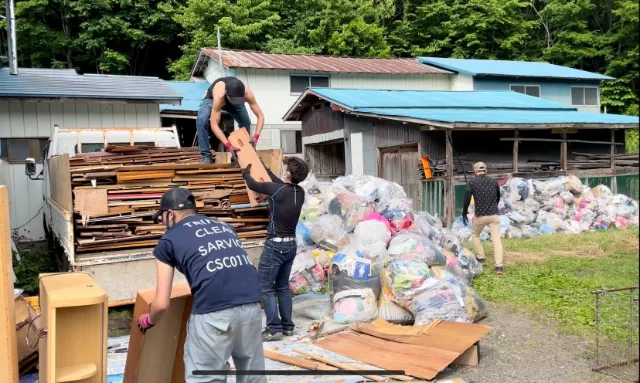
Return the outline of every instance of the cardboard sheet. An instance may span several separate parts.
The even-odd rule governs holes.
[[[253,164],[252,165],[250,174],[256,182],[270,182],[270,178],[255,150],[249,142],[250,138],[246,129],[242,128],[231,133],[228,138],[230,143],[236,148],[241,149],[237,153],[238,162],[243,169],[249,164]],[[257,207],[262,197],[258,193],[248,190],[251,207]]]

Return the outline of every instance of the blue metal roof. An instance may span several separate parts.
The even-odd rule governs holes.
[[[54,98],[116,100],[132,100],[163,101],[167,103],[180,103],[181,97],[168,86],[164,80],[154,77],[88,74],[79,75],[73,69],[55,69],[19,68],[17,75],[10,75],[8,68],[0,68],[0,97],[23,98]]]
[[[171,111],[178,112],[192,112],[197,113],[201,102],[204,97],[205,93],[210,85],[208,82],[168,81],[169,86],[177,93],[182,96],[182,101],[181,105],[176,105],[160,104],[160,112],[167,112]]]
[[[299,119],[303,111],[310,107],[318,97],[344,108],[346,112],[366,116],[388,118],[404,121],[453,127],[462,124],[609,124],[625,125],[630,128],[637,127],[640,121],[638,117],[610,114],[578,112],[576,108],[535,97],[509,91],[414,91],[320,88],[309,88],[300,97],[284,117],[285,121]],[[311,103],[304,100],[311,96]]]
[[[459,59],[428,57],[419,57],[418,61],[422,63],[457,72],[477,76],[487,75],[492,76],[527,77],[558,78],[570,79],[599,80],[612,80],[615,78],[595,73],[589,72],[577,69],[557,65],[546,62],[537,62],[494,60],[466,59]]]

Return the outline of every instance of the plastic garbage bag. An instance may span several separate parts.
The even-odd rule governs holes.
[[[386,277],[393,295],[396,299],[405,300],[410,299],[420,291],[424,282],[430,275],[429,267],[424,262],[418,261],[393,260],[389,262],[388,266],[383,273]]]
[[[416,232],[404,231],[395,235],[389,244],[388,252],[391,259],[424,261],[428,266],[435,265],[446,265],[446,258],[433,242]]]
[[[414,326],[419,326],[428,324],[434,320],[441,319],[446,321],[450,321],[468,323],[472,321],[469,317],[464,306],[464,302],[460,296],[454,291],[454,287],[447,282],[434,277],[430,277],[425,281],[423,291],[412,299],[408,301],[398,302],[412,312],[415,318]]]
[[[377,185],[377,199],[378,197],[377,210],[383,214],[387,209],[392,200],[397,199],[408,198],[402,187],[396,183],[392,182],[379,178],[374,178]]]
[[[293,309],[292,314],[294,322],[297,320],[322,320],[331,315],[331,307],[329,294],[323,294],[323,295],[312,293],[298,295],[293,297]]]
[[[540,235],[541,234],[539,230],[530,225],[520,225],[519,227],[522,232],[522,237],[525,238],[532,238]]]
[[[374,205],[365,199],[360,197],[344,188],[333,185],[327,192],[323,204],[324,209],[330,214],[338,215],[344,222],[346,231],[350,232],[354,230],[356,225],[363,220],[365,216],[374,212]]]
[[[469,250],[463,247],[456,255],[465,275],[465,279],[470,283],[475,278],[481,274],[482,270],[482,266],[477,260],[474,254]]]
[[[508,228],[510,227],[511,223],[509,217],[505,215],[500,215],[499,220],[500,218],[500,228],[501,236],[504,236]]]
[[[369,201],[374,202],[377,198],[377,184],[374,177],[366,175],[356,176],[352,175],[342,176],[337,178],[333,181],[333,185],[340,186]]]
[[[385,223],[374,219],[370,219],[359,222],[355,229],[354,234],[357,242],[366,245],[377,242],[388,243],[391,237],[391,232]]]
[[[371,289],[360,289],[346,290],[335,294],[332,299],[333,305],[333,317],[335,322],[345,324],[360,322],[369,322],[376,319],[378,314],[377,299]]]
[[[581,193],[583,188],[582,182],[581,182],[579,178],[573,175],[568,175],[570,176],[563,177],[563,180],[564,188],[569,192],[576,195]]]
[[[523,237],[523,235],[522,230],[517,227],[518,226],[511,225],[507,230],[505,234],[505,237],[512,239],[518,239]]]
[[[458,258],[453,254],[446,250],[442,250],[446,258],[446,264],[444,268],[459,279],[467,283],[471,283],[473,281],[467,278]],[[434,267],[443,267],[435,265],[436,266],[431,266],[432,271]]]
[[[386,207],[386,211],[394,210],[413,211],[414,207],[413,204],[413,200],[408,198],[396,198],[394,199],[393,199],[388,203]]]
[[[346,271],[348,276],[361,280],[366,280],[371,276],[378,275],[385,264],[387,259],[387,253],[386,244],[381,241],[366,245],[366,246],[355,241],[348,246],[337,251],[332,258],[332,267],[336,266],[341,271]]]
[[[435,219],[430,219],[422,213],[418,213],[414,215],[414,226],[416,230],[425,236],[434,243],[441,243],[442,239],[441,224],[439,229],[433,224],[436,222]]]
[[[331,264],[332,257],[335,255],[335,252],[326,250],[319,248],[315,248],[311,250],[311,254],[313,255],[315,262],[319,264],[324,268],[328,268]]]
[[[401,230],[410,228],[413,224],[413,215],[410,210],[390,209],[385,212],[383,216],[388,219],[390,224],[393,229],[397,230]]]
[[[461,243],[457,237],[447,229],[441,229],[442,237],[441,246],[455,254],[459,252],[463,247]]]
[[[380,274],[381,286],[381,291],[378,310],[379,308],[378,316],[386,321],[397,324],[407,324],[413,321],[414,318],[412,313],[406,309],[394,302],[394,297],[391,289],[392,279],[390,272],[386,269]]]
[[[289,285],[290,289],[294,295],[305,294],[310,292],[314,292],[318,293],[326,289],[326,278],[325,273],[321,265],[314,262],[312,267],[305,268],[295,274],[292,275],[289,281]]]
[[[603,198],[612,197],[613,195],[609,187],[607,187],[607,186],[602,184],[597,186],[591,190],[592,194],[597,198]]]
[[[314,245],[314,241],[311,237],[311,226],[308,222],[304,222],[300,221],[296,226],[296,236],[297,252],[305,251]]]
[[[339,248],[345,247],[350,243],[350,239],[345,231],[344,223],[338,215],[323,215],[312,222],[311,237],[317,245],[327,249],[335,251]]]

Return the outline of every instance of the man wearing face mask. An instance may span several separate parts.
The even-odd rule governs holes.
[[[294,334],[294,324],[292,320],[292,296],[289,286],[289,278],[297,248],[295,232],[305,197],[304,190],[298,184],[306,179],[308,172],[308,166],[302,159],[291,157],[285,160],[284,175],[284,180],[280,179],[268,169],[267,170],[272,182],[256,182],[250,175],[251,164],[241,171],[248,188],[258,193],[268,196],[270,208],[270,222],[268,228],[267,237],[258,267],[264,307],[268,325],[262,334],[263,341],[275,341]]]
[[[156,294],[150,306],[150,312],[137,319],[139,330],[145,333],[161,320],[169,306],[175,268],[185,275],[191,289],[193,304],[191,315],[187,324],[187,335],[184,348],[185,379],[187,383],[214,382],[226,382],[226,376],[194,375],[195,370],[229,370],[228,357],[233,358],[236,370],[265,370],[265,365],[261,337],[260,283],[256,269],[250,262],[233,228],[229,225],[204,216],[197,215],[194,196],[186,189],[176,187],[164,193],[160,202],[160,210],[153,216],[157,223],[161,218],[167,229],[153,251],[157,268],[157,281]],[[243,376],[239,374],[236,381],[248,383],[267,383],[267,377],[258,375]]]
[[[236,149],[230,143],[219,126],[222,110],[228,112],[238,124],[239,128],[245,128],[250,132],[251,122],[245,104],[247,103],[257,118],[256,130],[250,141],[255,148],[264,125],[264,116],[252,91],[245,87],[244,83],[235,76],[217,78],[208,89],[199,109],[196,121],[196,126],[201,157],[201,163],[213,163],[209,143],[209,130],[213,131],[214,135],[224,144],[225,148],[235,156]]]

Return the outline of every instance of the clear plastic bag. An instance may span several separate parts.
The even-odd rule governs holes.
[[[446,282],[434,277],[430,277],[425,282],[423,291],[418,295],[409,301],[398,302],[413,313],[415,320],[414,325],[419,326],[428,324],[434,320],[442,319],[441,320],[457,322],[470,323],[471,321],[464,306],[464,302],[454,290],[454,287]]]
[[[402,230],[410,228],[413,224],[413,216],[412,212],[408,210],[394,209],[390,209],[385,212],[384,217],[389,220],[391,227],[396,230]]]
[[[425,262],[428,266],[435,265],[446,265],[446,259],[444,255],[427,237],[423,236],[416,232],[404,231],[395,235],[390,242],[388,250],[391,259],[418,261]]]
[[[299,320],[322,320],[331,315],[331,303],[329,294],[325,294],[321,295],[313,293],[309,293],[307,294],[297,295],[293,297],[293,309],[292,313],[294,321]]]
[[[349,232],[353,231],[358,223],[362,221],[368,215],[374,212],[374,205],[365,199],[360,197],[344,188],[337,186],[332,186],[325,196],[323,207],[328,213],[339,216],[344,222],[346,231]]]
[[[442,240],[441,225],[438,229],[435,218],[429,219],[427,215],[421,212],[414,214],[414,226],[416,230],[425,236],[434,243],[441,243]]]
[[[311,237],[317,245],[327,249],[335,251],[339,248],[346,247],[350,243],[350,239],[345,231],[344,223],[340,217],[336,215],[323,215],[312,222]]]
[[[424,282],[430,275],[429,267],[424,262],[418,261],[393,260],[389,262],[389,265],[384,272],[388,279],[392,294],[397,299],[402,300],[406,300],[410,299],[421,291]]]
[[[357,242],[366,245],[377,242],[381,242],[388,243],[391,237],[391,233],[388,227],[382,222],[378,220],[370,219],[359,222],[355,229],[354,234]]]
[[[480,275],[483,269],[481,264],[477,260],[474,254],[466,248],[462,248],[456,255],[465,275],[465,280],[471,285],[472,280]]]
[[[475,322],[483,318],[488,314],[488,310],[484,302],[475,291],[474,289],[464,283],[446,270],[442,270],[439,274],[438,278],[446,282],[458,297],[459,301],[466,311],[468,317],[471,321]]]
[[[307,222],[300,221],[296,226],[296,236],[297,252],[299,253],[303,251],[307,250],[313,246],[314,242],[311,236],[311,224]]]
[[[378,314],[377,300],[372,289],[362,289],[346,290],[335,294],[332,299],[333,307],[333,317],[335,322],[345,324],[360,322],[369,322],[376,319]]]
[[[461,243],[457,237],[447,229],[442,229],[442,240],[441,245],[443,248],[448,250],[455,254],[459,252],[463,247]]]
[[[582,183],[579,178],[573,175],[568,175],[570,176],[563,177],[563,183],[566,190],[572,194],[580,194],[582,191],[583,187]]]
[[[381,292],[379,302],[379,311],[378,316],[386,321],[397,324],[407,324],[413,321],[414,318],[412,313],[406,309],[394,302],[394,297],[391,289],[392,279],[388,270],[384,270],[381,274],[380,278],[381,282]]]

